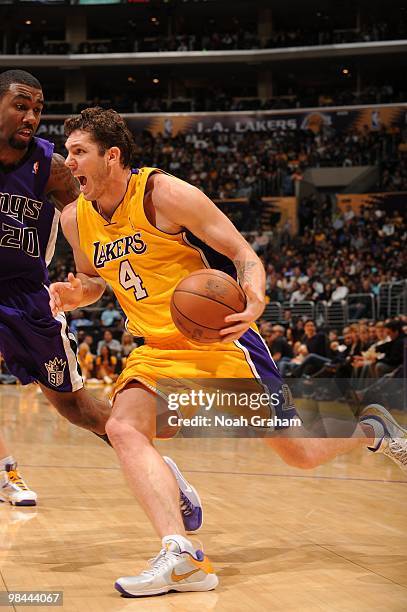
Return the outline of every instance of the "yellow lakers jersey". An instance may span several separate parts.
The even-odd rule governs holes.
[[[168,234],[159,230],[150,223],[145,215],[143,202],[147,179],[154,172],[161,172],[155,168],[142,168],[132,174],[125,197],[114,213],[109,224],[96,210],[91,203],[80,194],[77,205],[77,220],[81,248],[95,268],[98,274],[111,286],[127,318],[127,328],[134,335],[157,341],[181,336],[174,324],[170,312],[170,302],[174,289],[179,281],[198,269],[205,267],[220,267],[219,261],[210,262],[200,247],[192,245],[186,232]],[[219,254],[225,260],[230,261]]]

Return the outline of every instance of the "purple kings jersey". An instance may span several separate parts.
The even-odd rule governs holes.
[[[48,278],[47,267],[53,255],[54,251],[60,213],[45,195],[45,188],[49,178],[54,145],[46,140],[35,138],[28,153],[18,165],[7,171],[0,167],[0,282],[12,279],[28,279],[35,282],[47,283]]]

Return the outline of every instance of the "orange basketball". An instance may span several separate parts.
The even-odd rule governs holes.
[[[246,305],[246,298],[242,289],[232,277],[221,271],[213,269],[203,269],[194,272],[180,282],[175,289],[171,301],[171,313],[174,323],[181,333],[189,339],[201,343],[212,343],[223,339],[219,334],[219,330],[227,327],[224,320],[227,315],[242,312]]]

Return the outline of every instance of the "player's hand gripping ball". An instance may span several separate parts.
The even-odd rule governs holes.
[[[223,337],[219,335],[219,330],[228,327],[224,320],[227,315],[242,312],[246,306],[246,296],[241,288],[233,278],[224,272],[213,269],[203,269],[194,272],[180,282],[175,289],[171,301],[171,313],[174,323],[180,332],[190,340],[206,344],[220,341]]]

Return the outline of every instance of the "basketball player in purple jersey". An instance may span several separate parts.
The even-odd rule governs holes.
[[[105,436],[105,424],[111,412],[110,403],[97,399],[84,390],[82,378],[76,356],[76,339],[69,331],[64,313],[53,316],[49,306],[48,276],[47,267],[53,255],[60,213],[64,206],[75,200],[79,193],[77,182],[66,165],[63,157],[53,152],[53,144],[34,136],[39,124],[44,103],[42,88],[38,80],[27,71],[12,70],[0,73],[0,350],[11,373],[23,384],[38,382],[47,399],[54,405],[60,414],[76,425],[87,429],[101,436]],[[19,505],[35,505],[36,497],[32,492],[21,495],[22,488],[29,491],[17,470],[15,459],[9,455],[0,459],[0,498]],[[169,463],[180,487],[180,503],[186,530],[194,531],[202,525],[202,514],[199,499],[194,489],[185,481],[173,462]]]

